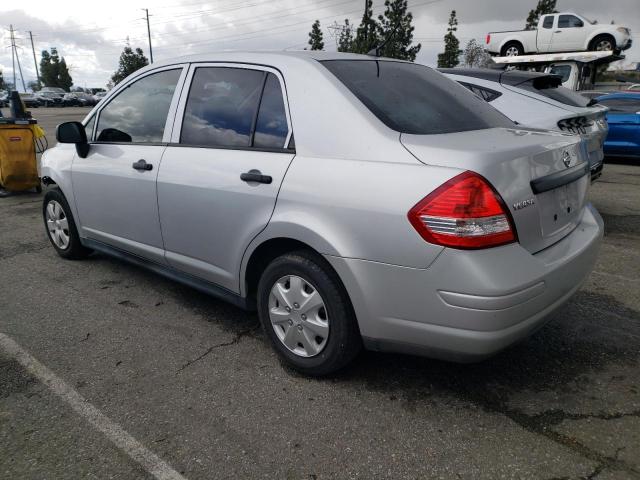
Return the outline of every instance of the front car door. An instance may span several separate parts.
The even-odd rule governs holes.
[[[75,157],[72,169],[73,188],[82,236],[112,246],[164,264],[164,252],[159,221],[156,188],[156,181],[162,156],[170,137],[178,97],[177,93],[186,73],[186,66],[178,65],[152,71],[130,81],[120,89],[87,123],[87,134],[90,141],[90,151],[86,158]]]
[[[235,64],[192,64],[178,109],[172,140],[164,155],[158,178],[158,204],[167,261],[172,267],[204,279],[234,292],[239,292],[239,271],[242,257],[249,243],[267,224],[273,211],[281,182],[294,156],[291,139],[292,132],[284,80],[278,71],[267,67]]]
[[[616,97],[608,99],[604,99],[598,103],[608,107],[607,118],[609,126],[609,132],[605,144],[605,155],[640,156],[640,99],[629,96],[627,97]]]
[[[558,52],[562,52],[582,50],[585,40],[584,21],[572,14],[558,14],[557,28],[554,31],[551,47],[549,51]]]

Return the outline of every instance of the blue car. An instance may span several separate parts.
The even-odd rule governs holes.
[[[597,98],[598,103],[608,107],[607,119],[609,126],[609,132],[604,144],[604,152],[605,156],[616,157],[633,157],[640,158],[640,92],[623,92],[604,95]]]

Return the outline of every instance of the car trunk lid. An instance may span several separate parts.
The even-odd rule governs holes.
[[[400,138],[402,144],[422,163],[463,169],[475,172],[486,178],[503,198],[513,218],[520,244],[533,254],[559,241],[572,231],[580,221],[587,201],[587,194],[590,183],[588,157],[584,143],[580,137],[559,133],[527,129],[495,128],[468,132],[434,135],[420,135],[402,134]]]

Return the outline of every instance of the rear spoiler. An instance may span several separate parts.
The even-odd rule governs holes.
[[[562,85],[562,79],[559,75],[550,74],[525,77],[518,75],[510,75],[511,70],[501,74],[500,83],[516,87],[530,82],[536,90],[541,90],[551,88],[556,88]]]

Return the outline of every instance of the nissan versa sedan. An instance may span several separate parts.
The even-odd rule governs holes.
[[[602,219],[586,199],[590,184],[587,146],[578,136],[519,127],[467,89],[424,65],[376,57],[322,52],[245,53],[231,52],[181,58],[141,69],[114,88],[84,121],[58,125],[56,147],[46,152],[42,160],[43,181],[50,186],[43,200],[43,217],[52,246],[63,258],[79,259],[95,251],[119,257],[247,309],[256,309],[267,338],[285,362],[308,375],[325,375],[347,365],[362,348],[418,354],[460,361],[480,360],[524,338],[542,326],[579,287],[594,265],[603,233]]]

